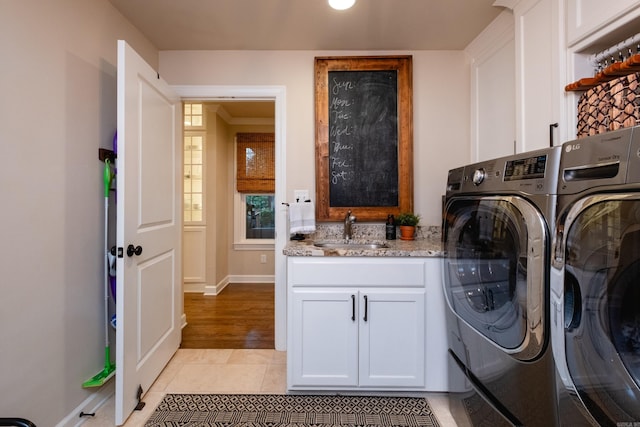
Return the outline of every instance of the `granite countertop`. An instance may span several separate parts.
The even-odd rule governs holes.
[[[318,241],[327,242],[344,242],[333,235],[317,235],[307,236],[303,241],[290,240],[283,250],[284,255],[289,256],[335,256],[358,257],[441,257],[443,253],[441,243],[439,227],[429,227],[418,232],[416,239],[411,241],[398,239],[394,240],[386,240],[375,233],[366,236],[355,234],[352,243],[383,243],[388,247],[371,249],[362,247],[350,248],[346,244],[337,248],[322,248],[314,246],[314,242]]]

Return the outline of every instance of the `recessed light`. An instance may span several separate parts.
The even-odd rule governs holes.
[[[350,8],[354,5],[356,0],[328,0],[329,5],[333,8],[337,10],[345,10]]]

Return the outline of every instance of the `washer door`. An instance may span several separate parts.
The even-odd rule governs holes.
[[[467,197],[449,200],[445,207],[444,234],[444,291],[451,310],[468,325],[492,343],[521,360],[532,360],[540,354],[545,344],[544,336],[546,264],[548,233],[541,214],[527,201],[518,197]]]
[[[565,265],[564,302],[565,354],[568,370],[576,390],[582,402],[600,425],[619,425],[623,423],[640,421],[640,202],[637,195],[624,195],[597,196],[586,198],[576,204],[569,213],[565,224],[566,236],[563,251]]]

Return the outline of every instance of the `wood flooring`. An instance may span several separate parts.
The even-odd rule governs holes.
[[[217,296],[206,296],[200,293],[184,293],[184,308],[187,324],[182,331],[182,340],[180,348],[191,349],[274,349],[274,285],[261,283],[255,284],[230,284]]]

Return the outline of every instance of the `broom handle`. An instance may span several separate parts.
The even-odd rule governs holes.
[[[104,321],[105,343],[105,347],[109,347],[109,336],[108,323],[109,323],[108,308],[109,272],[108,247],[108,233],[109,211],[109,195],[111,184],[111,172],[109,159],[105,159],[105,166],[103,175],[104,187],[104,219],[105,217],[104,226],[104,276],[104,309],[105,317]]]
[[[109,333],[108,326],[109,320],[108,305],[108,301],[109,295],[108,296],[109,285],[109,269],[108,250],[104,254],[105,265],[104,284],[104,300],[105,320],[104,324],[105,334],[105,347],[109,347]],[[108,222],[108,202],[105,198],[105,214]],[[105,249],[107,244],[108,235],[105,221]]]

